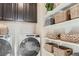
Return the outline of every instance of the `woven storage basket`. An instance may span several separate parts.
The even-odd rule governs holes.
[[[8,34],[8,27],[6,25],[2,24],[0,24],[0,35],[4,35]]]
[[[65,11],[64,11],[55,15],[54,17],[55,19],[55,23],[59,23],[63,22],[67,20],[70,20],[69,11],[67,10]]]
[[[60,39],[60,33],[54,32],[48,31],[50,32],[47,32],[46,36],[51,39]]]
[[[57,35],[53,33],[47,33],[47,37],[51,39],[57,39]]]
[[[54,52],[53,47],[58,46],[56,44],[52,43],[45,43],[44,48],[49,52],[53,53]]]
[[[73,35],[65,34],[61,34],[61,40],[71,42],[75,43],[79,43],[79,34],[71,34]]]
[[[53,47],[54,51],[54,55],[57,56],[68,56],[72,54],[73,52],[73,50],[69,48],[62,46],[58,46],[60,47]]]
[[[63,22],[67,20],[70,20],[70,11],[68,10],[66,10],[62,12],[57,14],[54,16],[55,20],[55,23],[58,23]],[[60,5],[62,3],[58,3],[54,4],[54,7],[56,7]]]
[[[78,5],[71,7],[73,8],[70,8],[71,19],[78,18],[79,16],[79,4],[76,4]]]

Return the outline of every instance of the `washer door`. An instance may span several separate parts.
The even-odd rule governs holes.
[[[25,39],[24,39],[21,43],[18,50],[18,55],[27,56],[34,56],[38,55],[38,54],[40,50],[40,44],[38,40],[32,37],[30,37]]]
[[[11,46],[9,42],[3,39],[0,39],[0,56],[5,56],[9,54],[10,54],[12,49],[11,50]]]

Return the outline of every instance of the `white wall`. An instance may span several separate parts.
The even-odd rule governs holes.
[[[36,25],[36,23],[32,23],[24,22],[17,22],[5,21],[0,21],[0,23],[5,24],[7,25],[9,29],[9,33],[12,34],[13,34],[15,30],[15,33],[28,33],[26,34],[31,33],[29,34],[35,33]]]

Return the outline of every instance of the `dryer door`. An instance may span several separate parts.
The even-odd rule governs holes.
[[[25,39],[24,39],[19,46],[19,48],[17,53],[19,54],[17,55],[28,56],[34,56],[38,55],[38,54],[40,50],[40,44],[38,40],[32,37],[30,37]]]
[[[0,56],[5,56],[11,53],[12,49],[10,43],[7,41],[3,39],[0,39]]]

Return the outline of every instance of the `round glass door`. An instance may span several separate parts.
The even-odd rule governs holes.
[[[10,54],[12,49],[11,50],[11,46],[9,42],[3,39],[0,39],[0,56],[5,56],[9,54]]]
[[[19,46],[18,53],[18,55],[27,56],[34,56],[38,55],[38,54],[40,50],[40,44],[38,40],[34,38],[30,37],[25,39],[24,39]]]

